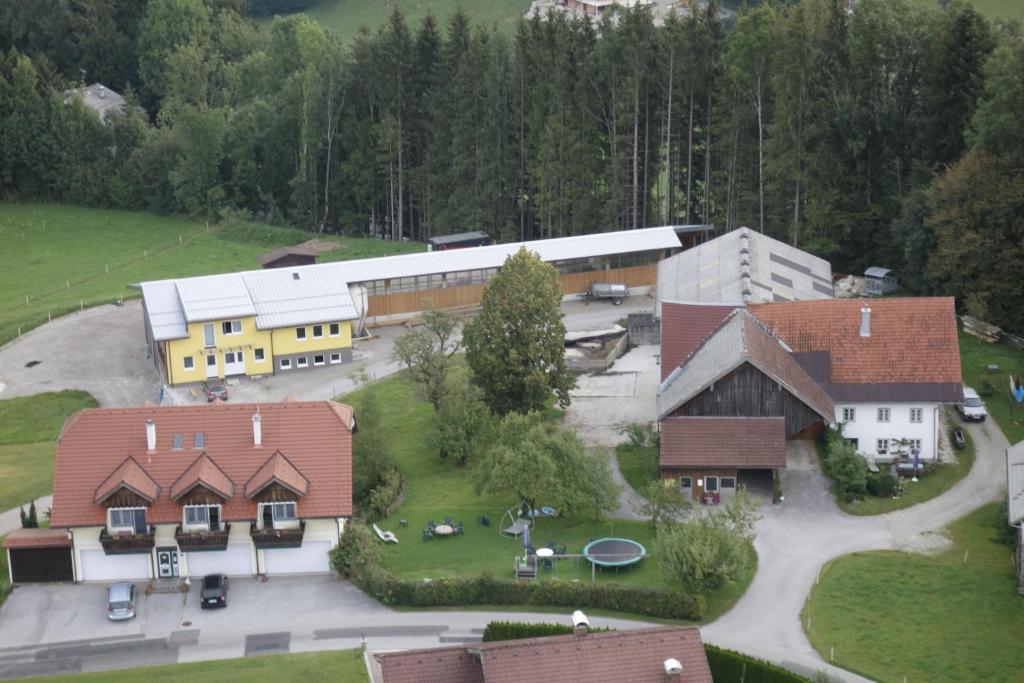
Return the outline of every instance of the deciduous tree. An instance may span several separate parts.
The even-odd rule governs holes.
[[[417,384],[425,400],[430,401],[436,413],[440,409],[447,390],[447,380],[453,356],[462,348],[458,333],[460,324],[458,318],[449,312],[435,308],[428,300],[423,311],[423,325],[412,328],[396,340],[393,349],[393,356],[406,367],[411,377]]]

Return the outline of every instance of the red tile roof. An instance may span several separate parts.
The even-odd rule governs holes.
[[[293,491],[298,495],[303,496],[309,491],[309,480],[278,450],[267,460],[246,484],[245,489],[245,497],[252,498],[272,483],[278,483]]]
[[[926,298],[841,299],[778,303],[751,304],[748,308],[797,353],[828,351],[831,355],[831,384],[862,384],[958,383],[962,382],[954,299],[945,298]],[[870,337],[860,337],[862,306],[870,307]]]
[[[713,683],[698,629],[694,627],[667,626],[653,628],[546,637],[424,650],[379,654],[374,656],[380,664],[384,683],[418,683],[424,681],[436,681],[442,683],[615,683],[662,683],[666,680],[664,661],[672,657],[682,663],[683,671],[679,678],[669,679],[680,683]]]
[[[234,493],[234,484],[231,480],[204,451],[171,487],[170,498],[177,500],[197,486],[201,485],[225,499],[231,498]]]
[[[160,487],[141,467],[130,455],[96,488],[94,502],[99,504],[124,487],[151,502],[156,500],[160,491]]]
[[[661,421],[660,454],[661,467],[674,468],[701,467],[751,469],[786,467],[785,422],[784,417],[762,418],[734,417],[670,417]]]
[[[72,543],[65,529],[27,528],[29,529],[16,529],[5,536],[2,548],[40,548],[71,547]]]
[[[300,518],[346,517],[352,514],[351,432],[329,401],[264,404],[219,404],[173,407],[147,407],[127,409],[86,409],[68,419],[58,442],[55,467],[52,523],[54,527],[100,526],[106,523],[106,507],[95,503],[97,489],[131,456],[141,470],[161,488],[159,494],[147,511],[148,524],[181,522],[181,505],[170,497],[171,488],[196,462],[200,451],[173,447],[174,434],[190,435],[201,432],[205,435],[204,451],[235,485],[232,497],[225,502],[222,510],[224,521],[256,519],[257,503],[243,496],[241,482],[247,482],[280,450],[308,482],[308,494],[297,499],[297,511]],[[147,453],[146,420],[153,419],[156,427],[156,450]],[[252,416],[258,410],[261,416],[262,445],[253,446]]]
[[[661,322],[661,377],[662,381],[694,351],[707,336],[711,334],[736,307],[728,305],[709,305],[663,302]]]

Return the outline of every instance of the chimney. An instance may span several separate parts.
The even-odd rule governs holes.
[[[861,317],[860,336],[865,338],[871,336],[871,310],[869,306],[865,305],[861,310]]]
[[[260,447],[262,443],[261,418],[258,412],[252,415],[253,433],[253,438],[254,446]]]
[[[103,85],[99,85],[98,90],[98,94],[99,98],[104,99],[105,99],[106,95],[106,90],[104,86]]]
[[[574,634],[581,636],[587,634],[589,627],[589,621],[586,615],[581,610],[575,610],[572,614],[572,619],[574,630]]]
[[[664,670],[667,678],[680,678],[683,672],[683,667],[680,661],[674,658],[669,658],[664,661]]]
[[[147,419],[146,424],[147,451],[152,452],[156,450],[156,430],[154,421],[151,419]]]

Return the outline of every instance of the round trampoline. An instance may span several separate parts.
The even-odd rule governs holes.
[[[639,563],[647,553],[644,546],[634,540],[619,538],[602,538],[590,542],[583,549],[583,553],[590,562],[597,566],[614,568],[629,566]]]

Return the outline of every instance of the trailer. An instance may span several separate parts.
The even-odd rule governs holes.
[[[583,295],[584,300],[588,305],[591,300],[602,299],[610,299],[614,305],[621,305],[624,299],[628,297],[629,293],[627,285],[623,283],[604,283],[592,282],[589,288]]]

